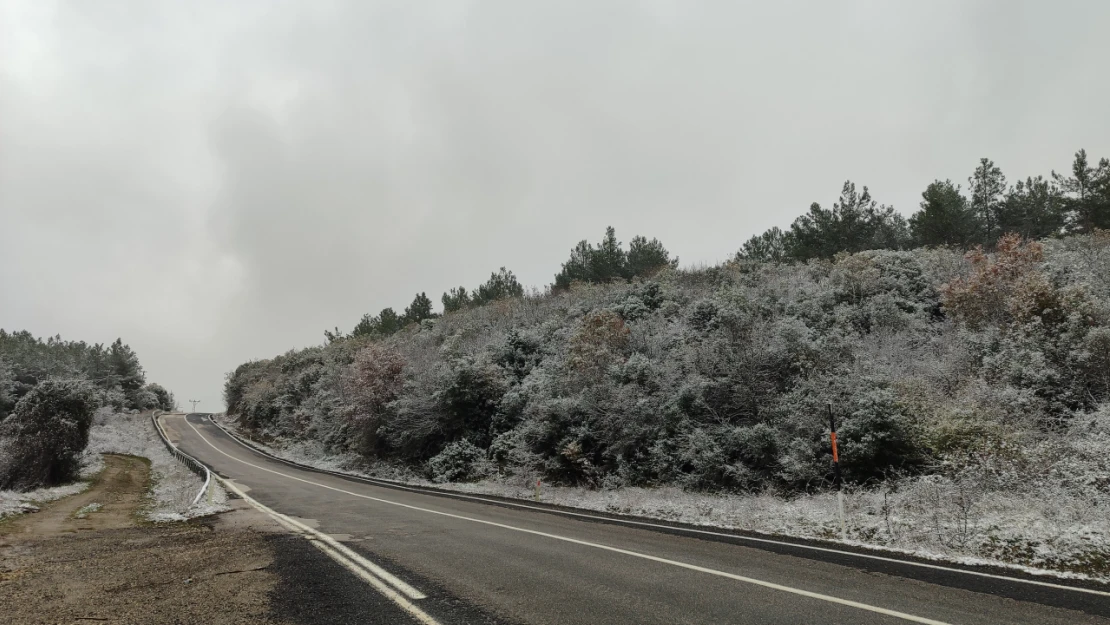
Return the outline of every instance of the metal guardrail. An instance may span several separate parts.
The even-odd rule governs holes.
[[[192,505],[196,505],[202,496],[207,492],[211,494],[210,490],[212,478],[210,470],[203,464],[191,456],[183,452],[171,443],[158,420],[158,416],[163,413],[158,410],[154,410],[151,416],[153,424],[161,439],[171,454],[180,462],[192,471],[204,479],[204,483],[201,489],[193,499]]]

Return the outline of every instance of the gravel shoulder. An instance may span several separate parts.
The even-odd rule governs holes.
[[[87,491],[44,505],[41,511],[0,522],[0,599],[6,623],[284,623],[272,616],[271,604],[276,589],[283,584],[282,575],[273,571],[279,527],[238,500],[233,512],[184,523],[152,524],[137,520],[150,483],[150,466],[143,458],[105,454],[105,467]]]
[[[404,612],[300,537],[288,533],[268,517],[238,498],[227,501],[230,511],[185,521],[147,522],[144,511],[158,502],[151,492],[151,464],[143,457],[104,453],[104,467],[85,491],[43,505],[38,512],[0,519],[0,622],[13,625],[58,623],[330,625],[336,623],[398,624],[414,622]]]

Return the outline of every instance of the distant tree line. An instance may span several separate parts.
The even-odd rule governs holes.
[[[148,382],[135,352],[120,339],[108,345],[63,340],[59,335],[42,340],[25,331],[8,332],[0,328],[0,490],[12,489],[25,490],[64,483],[78,478],[81,455],[86,446],[94,412],[104,405],[117,410],[176,409],[176,403],[172,394],[160,385]]]
[[[636,277],[649,277],[664,267],[676,268],[679,258],[671,258],[669,253],[658,239],[647,240],[643,235],[632,238],[627,252],[617,240],[614,227],[607,227],[604,238],[595,247],[583,239],[572,249],[570,258],[562,266],[562,270],[555,276],[553,290],[563,290],[570,287],[573,282],[606,283],[618,280],[628,281]]]
[[[746,241],[736,255],[737,260],[785,263],[878,249],[900,250],[921,247],[944,247],[968,249],[978,245],[992,251],[1003,234],[1017,234],[1027,241],[1069,234],[1087,234],[1099,229],[1110,229],[1110,159],[1104,158],[1092,166],[1084,149],[1075,153],[1070,176],[1052,171],[1049,177],[1028,177],[1009,186],[1006,176],[992,160],[983,157],[968,180],[966,192],[950,180],[935,180],[924,189],[918,211],[906,219],[891,206],[877,203],[866,186],[861,189],[852,181],[844,182],[839,198],[828,209],[815,202],[785,230],[775,227]],[[550,292],[564,291],[576,282],[597,284],[647,278],[664,268],[677,268],[678,262],[658,239],[635,236],[626,251],[610,226],[596,245],[582,239],[574,248],[549,287]],[[348,334],[336,329],[324,332],[328,342],[350,337],[389,336],[411,324],[438,317],[426,292],[420,292],[401,314],[389,306],[375,315],[365,314]],[[511,270],[502,267],[474,290],[461,286],[448,290],[440,298],[444,314],[524,295],[524,289]]]
[[[172,393],[156,383],[147,383],[145,373],[135,352],[119,339],[108,345],[64,340],[59,336],[40,339],[25,331],[8,332],[0,328],[0,421],[8,414],[19,400],[38,384],[49,379],[84,380],[97,390],[100,403],[110,405],[119,410],[159,408],[172,411],[176,405]]]
[[[1085,234],[1110,227],[1110,160],[1103,158],[1095,165],[1091,164],[1084,149],[1075,154],[1070,176],[1053,171],[1050,177],[1028,177],[1009,186],[1001,169],[991,159],[983,158],[969,178],[966,194],[950,180],[935,180],[923,192],[919,210],[906,220],[890,206],[877,204],[866,186],[859,192],[854,182],[845,181],[839,200],[827,209],[816,202],[786,230],[773,228],[748,240],[737,253],[737,258],[767,262],[803,261],[814,258],[830,258],[840,252],[854,253],[872,249],[904,249],[941,246],[965,249],[979,245],[992,249],[1003,234],[1014,233],[1028,240],[1071,234]]]
[[[550,290],[554,292],[569,289],[575,282],[599,284],[615,281],[630,281],[636,277],[647,278],[666,267],[675,268],[678,264],[678,257],[672,258],[659,239],[634,236],[626,252],[616,237],[615,228],[608,227],[603,239],[595,246],[583,239],[572,249],[570,257],[556,276]],[[325,337],[329,343],[342,339],[355,337],[390,336],[410,324],[416,324],[439,317],[425,291],[416,294],[411,304],[400,315],[392,308],[385,308],[376,315],[364,314],[350,333],[345,334],[337,328],[325,331]],[[524,297],[524,288],[512,271],[502,267],[485,282],[471,291],[463,285],[450,289],[441,296],[443,315],[504,299]]]

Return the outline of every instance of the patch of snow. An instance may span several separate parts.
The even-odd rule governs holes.
[[[109,453],[124,454],[144,457],[150,461],[153,483],[149,497],[150,501],[143,511],[144,516],[150,521],[183,520],[228,510],[226,493],[218,484],[213,483],[213,503],[209,505],[205,496],[194,506],[192,502],[204,484],[203,480],[178,461],[166,448],[154,427],[148,414],[114,414],[103,410],[97,413],[83,460],[88,470],[95,471],[104,464],[100,454]]]
[[[97,512],[102,508],[102,504],[94,502],[80,508],[75,514],[75,518],[82,519],[86,518],[91,513]]]
[[[966,489],[961,485],[935,475],[901,480],[896,488],[846,488],[847,537],[841,536],[836,493],[828,492],[785,497],[773,493],[721,494],[692,492],[676,487],[597,489],[540,485],[540,502],[591,511],[628,515],[705,527],[739,530],[765,536],[814,539],[942,562],[996,567],[1053,577],[1109,581],[1110,575],[1084,572],[1086,562],[1102,563],[1110,552],[1110,499],[1092,496],[1090,490],[1068,491],[1053,483],[1025,484],[1019,489]],[[250,440],[252,445],[275,456],[312,467],[366,477],[388,479],[416,486],[431,486],[467,494],[496,496],[529,501],[535,499],[537,475],[494,477],[472,483],[435,483],[425,480],[405,468],[382,463],[368,465],[359,455],[328,455],[318,440],[281,440],[270,446]],[[218,423],[233,432],[240,433],[234,421],[218,417]]]
[[[10,491],[0,491],[0,518],[30,512],[36,512],[39,508],[36,504],[45,503],[83,492],[88,489],[89,484],[86,480],[70,484],[49,488],[45,488],[24,492]]]

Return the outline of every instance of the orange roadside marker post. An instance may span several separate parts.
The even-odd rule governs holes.
[[[830,402],[827,406],[830,428],[830,438],[832,450],[834,475],[834,483],[837,488],[838,510],[842,538],[847,539],[844,503],[841,474],[839,466],[838,445],[835,421]]]

